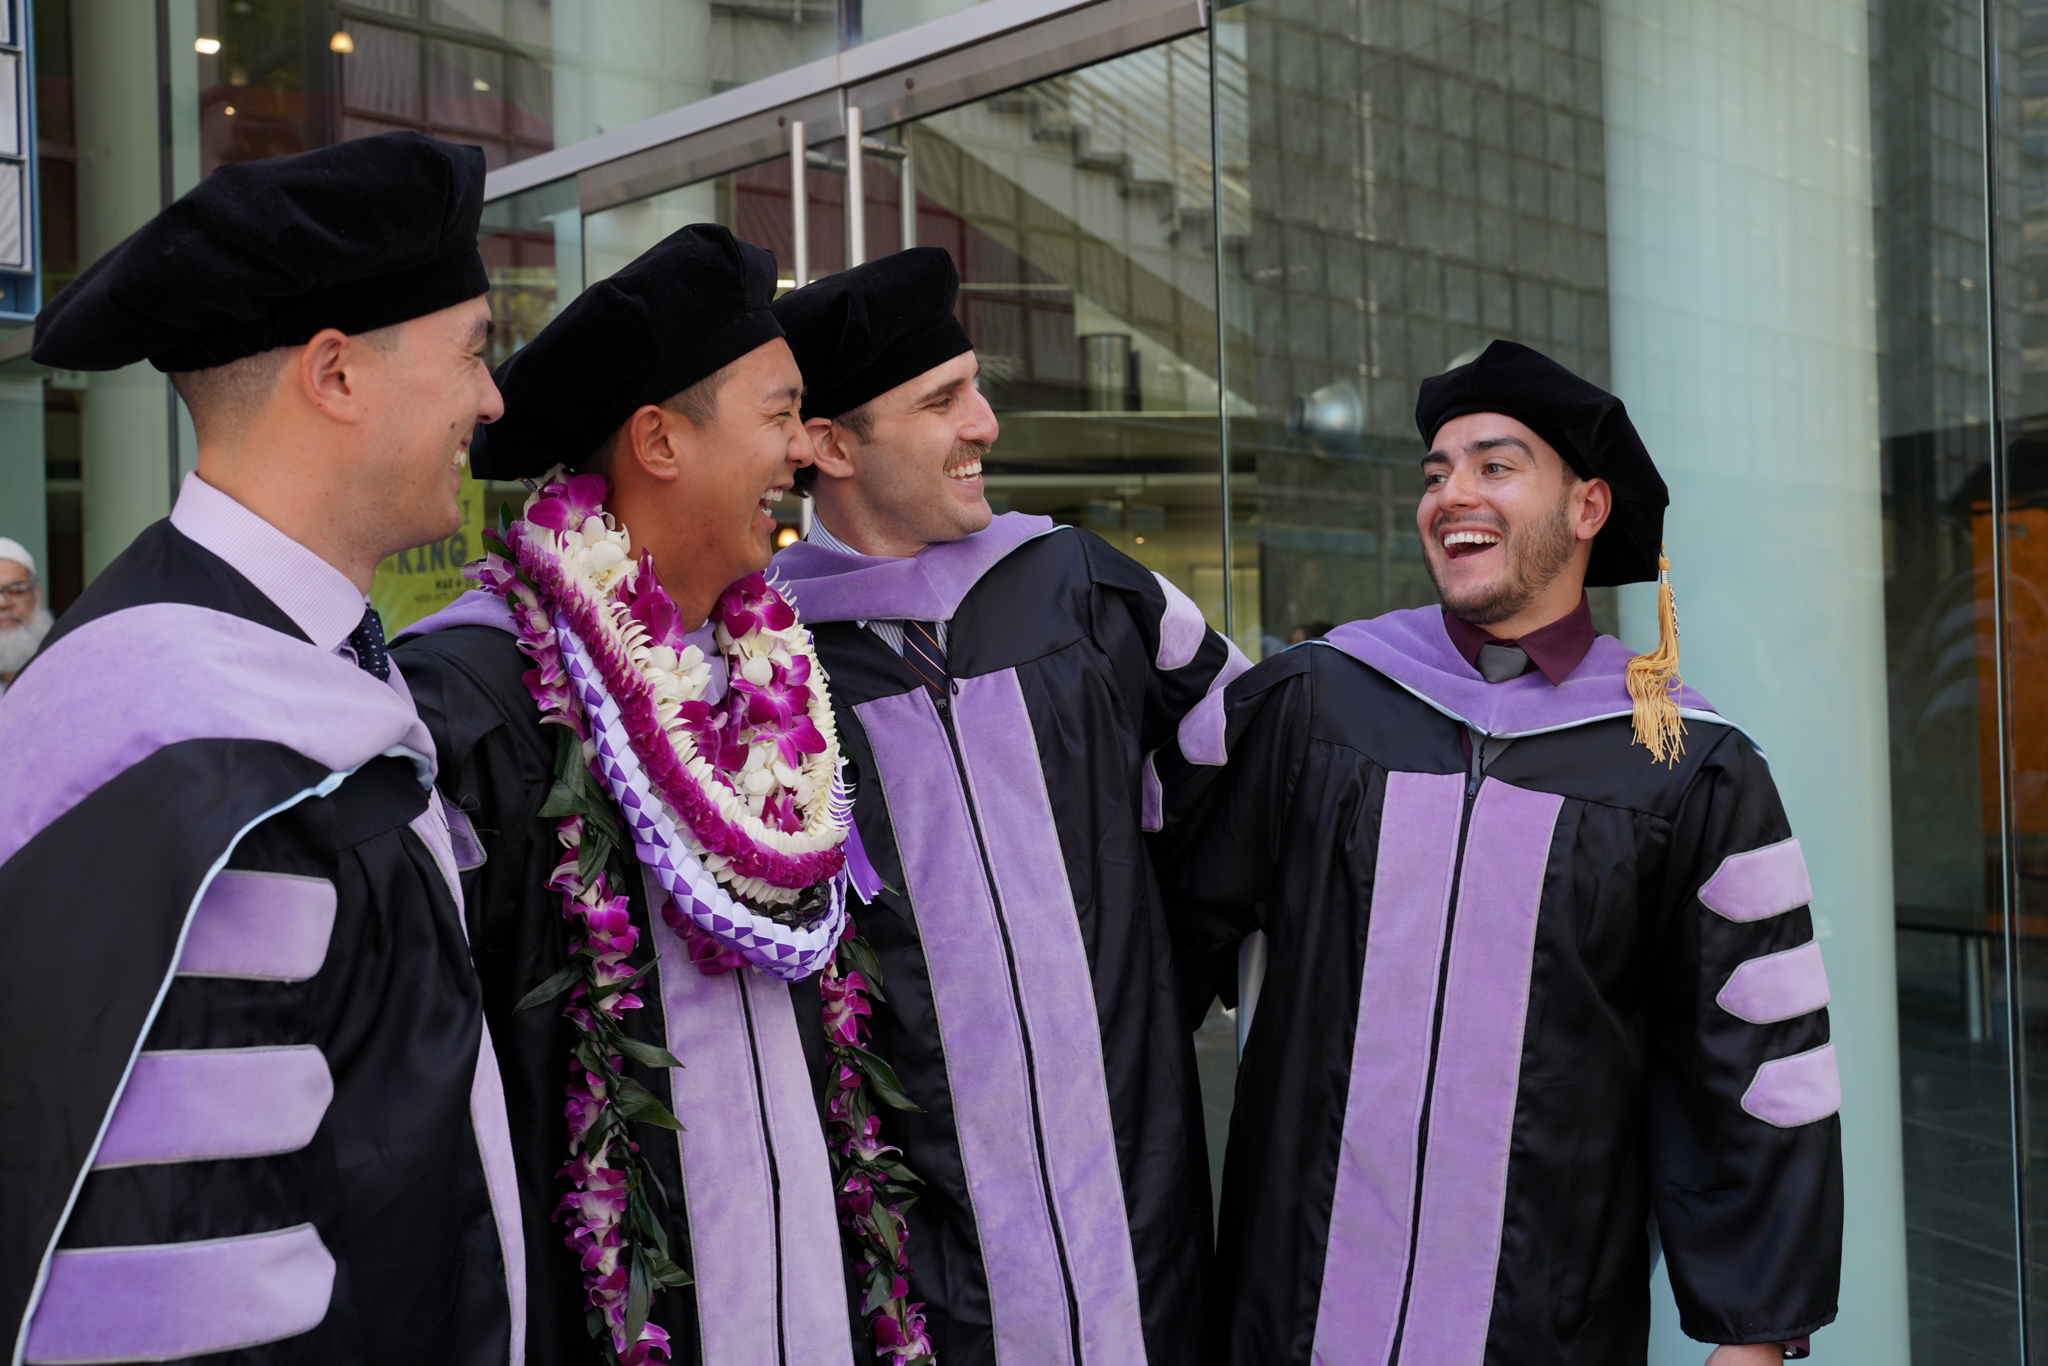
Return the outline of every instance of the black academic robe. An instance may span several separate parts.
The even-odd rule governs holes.
[[[856,773],[855,817],[863,846],[886,887],[855,916],[879,955],[888,999],[874,1007],[873,1039],[923,1113],[882,1112],[882,1133],[925,1183],[908,1215],[911,1299],[924,1302],[938,1359],[950,1366],[1121,1366],[1205,1361],[1211,1214],[1200,1099],[1191,1041],[1179,1024],[1167,921],[1141,831],[1158,807],[1148,758],[1200,700],[1246,664],[1184,596],[1093,534],[1009,513],[979,534],[896,561],[845,554],[804,542],[775,561],[829,675],[839,734]],[[906,662],[861,621],[880,618],[946,622],[950,690],[936,701]]]
[[[518,1309],[491,1195],[516,1231],[502,1103],[488,1066],[481,1000],[456,903],[447,827],[431,797],[432,745],[403,696],[346,660],[316,649],[281,610],[220,558],[160,521],[95,579],[0,705],[0,1040],[0,1328],[13,1359],[33,1362],[199,1359],[258,1366],[280,1363],[505,1363]]]
[[[1489,685],[1453,650],[1436,607],[1357,623],[1269,660],[1233,683],[1222,706],[1159,761],[1170,801],[1161,862],[1198,1009],[1235,971],[1241,939],[1263,930],[1269,957],[1242,1059],[1222,1197],[1216,1330],[1234,1363],[1348,1362],[1366,1366],[1619,1366],[1646,1358],[1653,1215],[1686,1333],[1709,1343],[1783,1342],[1801,1338],[1835,1317],[1842,1215],[1836,1076],[1806,871],[1763,758],[1744,735],[1685,693],[1685,755],[1661,767],[1633,741],[1623,645],[1605,636],[1560,686],[1537,673]]]
[[[676,1366],[847,1366],[856,1334],[819,1113],[804,1048],[822,1049],[815,982],[788,986],[749,968],[708,978],[691,963],[687,945],[658,914],[643,873],[622,885],[640,940],[632,964],[658,959],[634,993],[645,1003],[623,1017],[628,1035],[669,1048],[685,1066],[672,1072],[627,1061],[626,1072],[650,1090],[686,1126],[681,1134],[639,1125],[640,1157],[658,1187],[651,1201],[667,1232],[671,1256],[696,1282],[654,1294],[652,1320],[667,1329]],[[518,1012],[514,1005],[566,964],[573,935],[546,880],[562,858],[554,819],[537,816],[553,784],[558,727],[545,724],[521,677],[534,663],[522,652],[500,601],[472,592],[447,611],[418,624],[392,647],[442,758],[440,789],[468,820],[483,858],[462,874],[486,1013],[497,1039],[525,1217],[529,1296],[528,1366],[598,1362],[599,1348],[587,1331],[583,1275],[555,1212],[568,1191],[564,1093],[575,1035],[558,1002]],[[807,1001],[810,1037],[800,1036],[796,998]]]

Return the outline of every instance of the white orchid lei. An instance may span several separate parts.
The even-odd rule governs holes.
[[[874,953],[855,933],[845,903],[850,812],[824,673],[790,604],[759,573],[728,587],[714,610],[715,643],[729,676],[725,695],[709,701],[713,661],[689,640],[645,553],[634,562],[627,532],[604,509],[605,479],[556,469],[543,478],[519,518],[486,535],[487,558],[465,571],[512,608],[524,650],[537,664],[524,678],[546,721],[561,725],[554,787],[538,815],[555,818],[564,856],[548,880],[576,934],[569,964],[520,1002],[520,1009],[562,997],[577,1034],[568,1100],[571,1191],[559,1206],[584,1269],[592,1330],[619,1366],[637,1366],[669,1351],[666,1332],[647,1318],[656,1287],[688,1284],[647,1198],[649,1178],[626,1129],[632,1121],[681,1128],[658,1098],[623,1072],[625,1057],[652,1068],[681,1066],[666,1049],[627,1036],[622,1017],[643,1004],[631,991],[652,964],[630,965],[638,943],[619,854],[629,847],[668,893],[660,912],[707,975],[750,966],[792,982],[819,973],[828,1046],[835,1063],[827,1094],[837,1209],[851,1239],[877,1353],[906,1365],[933,1359],[919,1304],[907,1301],[907,1235],[899,1205],[916,1179],[880,1141],[875,1103],[913,1110],[889,1066],[865,1047],[869,996],[881,997]]]

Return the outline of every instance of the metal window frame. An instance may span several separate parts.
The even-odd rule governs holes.
[[[33,40],[33,0],[0,0],[0,50],[18,57],[16,92],[16,119],[21,141],[20,154],[0,156],[1,163],[20,167],[24,269],[0,268],[0,275],[15,283],[20,307],[9,309],[0,304],[0,324],[32,322],[40,308],[40,190]]]
[[[1208,0],[986,0],[973,7],[497,170],[486,177],[486,203],[574,176],[580,210],[594,213],[789,154],[790,124],[801,124],[806,147],[843,139],[850,105],[866,134],[1207,28]]]

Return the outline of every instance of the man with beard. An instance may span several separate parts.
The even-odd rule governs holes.
[[[461,524],[460,477],[472,432],[502,409],[482,354],[491,326],[477,237],[486,168],[482,152],[405,132],[219,169],[67,285],[38,316],[33,356],[50,367],[108,371],[144,360],[169,373],[195,424],[199,457],[168,518],[148,527],[86,588],[0,702],[0,1039],[0,1337],[11,1360],[35,1363],[231,1359],[240,1363],[517,1363],[525,1287],[503,1098],[464,931],[448,820],[432,789],[436,751],[388,654],[368,592],[381,557],[448,536]]]
[[[830,674],[840,735],[858,771],[855,824],[883,885],[859,917],[880,958],[888,998],[875,1006],[874,1036],[921,1113],[882,1116],[880,1141],[900,1147],[924,1184],[909,1214],[910,1298],[926,1302],[937,1359],[952,1366],[1126,1366],[1207,1361],[1212,1343],[1202,1319],[1211,1262],[1210,1202],[1199,1093],[1190,1036],[1179,1026],[1167,920],[1141,832],[1157,825],[1159,795],[1149,756],[1247,664],[1181,591],[1089,533],[1016,512],[993,518],[983,492],[982,460],[999,434],[967,335],[953,315],[959,276],[945,251],[924,247],[881,258],[784,296],[775,304],[807,382],[803,412],[816,449],[811,537],[776,557]]]
[[[0,697],[32,658],[53,625],[36,573],[33,555],[17,541],[0,536]]]
[[[1649,657],[1595,633],[1583,586],[1658,580],[1665,487],[1619,401],[1527,347],[1496,341],[1476,361],[1424,382],[1416,414],[1425,449],[1416,526],[1442,605],[1349,624],[1261,664],[1186,727],[1159,766],[1171,800],[1162,866],[1192,981],[1219,987],[1247,934],[1263,930],[1269,958],[1243,1055],[1222,1199],[1218,1332],[1233,1363],[1625,1363],[1645,1360],[1654,1226],[1687,1334],[1717,1346],[1713,1366],[1805,1356],[1804,1338],[1835,1318],[1842,1210],[1836,1075],[1806,869],[1761,754],[1680,681],[1667,581],[1659,593],[1664,635]]]
[[[716,706],[729,686],[711,615],[728,586],[767,567],[774,506],[811,453],[797,414],[802,380],[769,304],[776,276],[773,255],[712,224],[685,227],[578,297],[497,372],[507,413],[478,436],[473,465],[479,476],[536,481],[558,464],[604,479],[603,507],[629,535],[632,556],[647,555],[690,640],[714,669],[702,701]],[[630,848],[622,884],[641,978],[620,1024],[644,1049],[667,1048],[684,1065],[672,1068],[628,1058],[624,1072],[681,1122],[680,1134],[637,1125],[637,1165],[671,1259],[694,1280],[652,1294],[652,1319],[679,1364],[845,1366],[853,1343],[828,1158],[791,995],[805,990],[816,1022],[816,987],[793,988],[750,968],[727,972]],[[570,1014],[589,1002],[518,1004],[574,960],[584,940],[565,918],[557,871],[564,858],[553,801],[563,725],[544,724],[515,620],[501,597],[474,591],[400,638],[393,655],[403,664],[442,759],[441,789],[475,827],[479,847],[464,874],[487,1015],[500,1047],[524,1208],[531,1295],[527,1363],[550,1366],[599,1360],[585,1316],[607,1302],[601,1286],[585,1293],[595,1259],[566,1244],[561,1214],[584,1199],[571,1193],[564,1088],[584,1075]]]

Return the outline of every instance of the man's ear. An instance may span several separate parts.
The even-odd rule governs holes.
[[[356,341],[336,329],[328,328],[316,333],[301,349],[288,370],[290,378],[285,382],[295,382],[303,399],[331,419],[354,426],[366,417],[364,372],[378,361],[373,349]]]
[[[1574,532],[1578,540],[1591,541],[1604,526],[1612,511],[1613,496],[1609,485],[1605,480],[1596,478],[1579,481],[1579,487],[1582,492],[1574,522]]]
[[[815,455],[814,465],[823,476],[840,479],[851,478],[856,471],[852,450],[855,441],[843,426],[829,419],[814,418],[805,422],[805,430],[810,437]]]
[[[687,420],[657,405],[643,405],[628,418],[625,427],[626,447],[631,459],[649,478],[662,483],[673,482],[682,476],[682,454],[675,439],[675,424]]]

